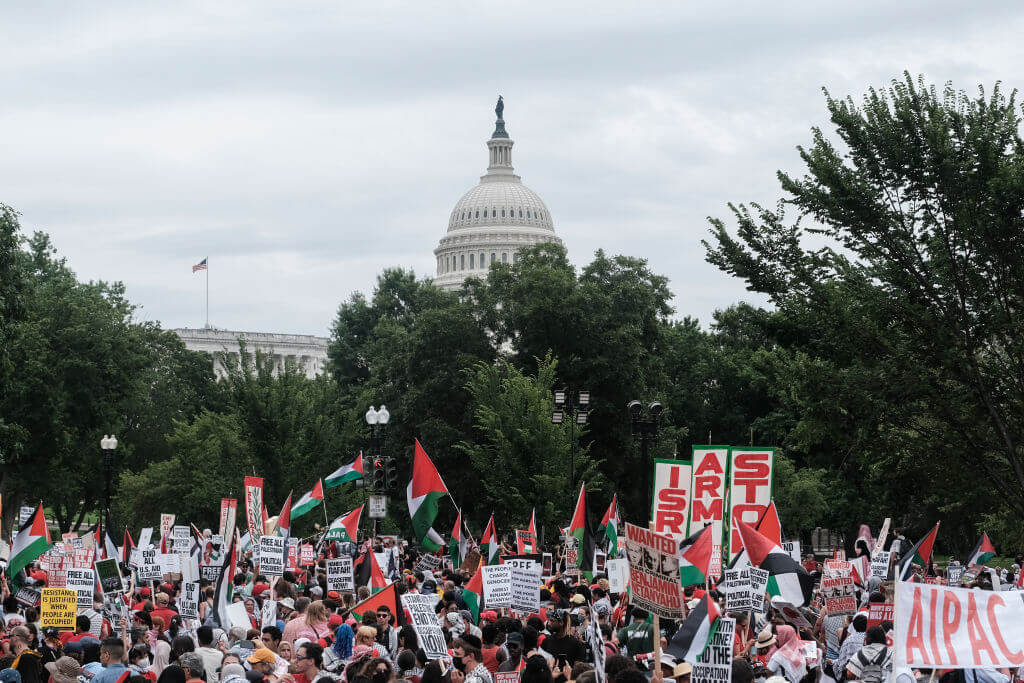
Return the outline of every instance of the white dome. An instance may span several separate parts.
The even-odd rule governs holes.
[[[459,229],[486,226],[531,226],[553,231],[554,229],[549,210],[538,195],[520,182],[489,182],[484,180],[468,191],[455,206],[450,217],[448,232]]]
[[[487,144],[489,155],[489,165],[479,184],[468,191],[458,202],[451,213],[447,231],[434,251],[437,262],[436,285],[448,290],[457,290],[468,277],[485,277],[490,264],[497,262],[512,263],[518,261],[518,250],[543,242],[562,243],[555,233],[550,212],[539,196],[523,184],[511,165],[511,150],[514,144],[505,130],[502,117],[503,105],[499,97],[495,130]]]

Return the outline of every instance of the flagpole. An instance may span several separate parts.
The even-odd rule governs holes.
[[[207,257],[206,278],[206,329],[209,329],[209,270],[208,257]]]
[[[449,498],[453,504],[457,511],[457,514],[461,516],[462,512],[460,506],[456,502],[452,496],[450,492],[446,492]],[[465,520],[463,520],[463,530],[468,534],[470,542],[475,544],[475,538],[474,540],[470,531],[467,524],[465,524]]]

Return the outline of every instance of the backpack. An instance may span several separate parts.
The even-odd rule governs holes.
[[[883,647],[878,654],[873,660],[869,660],[865,655],[863,650],[857,652],[856,656],[858,661],[861,666],[861,670],[858,680],[867,683],[881,683],[885,677],[885,673],[883,666],[888,655],[888,649]]]

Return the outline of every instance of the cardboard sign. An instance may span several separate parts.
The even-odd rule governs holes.
[[[442,558],[432,554],[424,554],[419,559],[413,570],[416,571],[433,571],[441,565]]]
[[[95,580],[94,574],[92,569],[68,569],[66,577],[66,587],[76,591],[78,608],[82,610],[92,608]]]
[[[729,450],[728,446],[693,446],[692,454],[691,504],[689,518],[688,535],[692,535],[700,531],[709,523],[713,526],[712,536],[713,542],[710,574],[715,580],[721,576],[722,559],[722,541],[724,530],[724,513],[726,478]]]
[[[879,578],[884,581],[888,578],[891,553],[887,551],[879,551],[872,557],[871,561],[870,576],[872,577]]]
[[[774,448],[731,448],[730,452],[729,515],[730,522],[729,541],[729,561],[735,558],[742,546],[735,520],[740,519],[750,524],[756,524],[771,501],[774,457]]]
[[[624,593],[629,580],[629,564],[627,559],[623,558],[617,558],[607,562],[606,567],[609,584],[609,590],[613,593]]]
[[[153,527],[144,527],[140,533],[137,548],[144,549],[148,548],[152,544]]]
[[[351,557],[340,557],[335,559],[328,559],[326,562],[328,591],[334,590],[340,593],[351,592],[355,591],[353,571],[353,561]]]
[[[665,618],[683,619],[685,614],[678,555],[678,544],[675,538],[655,533],[644,528],[626,523],[625,527],[626,533],[626,552],[629,563],[633,607],[638,607]]]
[[[495,683],[520,683],[520,673],[515,671],[507,672],[498,671],[494,676]]]
[[[259,552],[259,571],[266,576],[282,576],[285,568],[286,538],[278,536],[264,535],[260,537]]]
[[[40,628],[54,627],[61,630],[74,630],[76,625],[78,597],[76,591],[65,588],[46,588],[41,589]]]
[[[540,608],[541,567],[540,563],[523,560],[513,560],[509,565],[511,569],[510,587],[511,591],[511,608],[519,612],[528,614],[539,612]]]
[[[299,539],[294,537],[289,537],[287,540],[287,557],[286,566],[288,570],[294,572],[298,571],[299,565]]]
[[[443,659],[448,656],[444,633],[439,624],[434,608],[435,600],[429,595],[405,593],[401,597],[402,606],[408,611],[420,645],[424,650],[428,659]]]
[[[692,670],[691,677],[692,683],[730,683],[732,671],[732,656],[735,627],[735,619],[723,616],[719,620],[716,632],[711,637],[704,652],[698,656]]]
[[[273,600],[265,600],[261,607],[261,629],[276,625],[277,617],[277,602]]]
[[[100,585],[101,591],[107,595],[111,595],[123,592],[123,586],[121,573],[116,559],[106,559],[95,562],[96,577]]]
[[[1021,645],[1024,641],[1024,601],[1016,594],[1004,596],[994,591],[984,591],[901,582],[897,582],[895,596],[895,662],[897,666],[961,669],[987,667],[1019,667],[1024,661]]]
[[[651,517],[654,531],[671,537],[677,540],[689,537],[687,520],[690,506],[690,489],[692,473],[692,467],[690,461],[655,459],[654,466],[652,508]]]
[[[182,619],[199,619],[198,607],[199,601],[199,582],[184,582],[182,585],[182,592],[177,601],[179,613]]]
[[[512,607],[511,580],[512,567],[508,565],[491,565],[482,567],[482,578],[485,604],[490,608]]]
[[[724,588],[726,595],[726,609],[731,612],[762,611],[764,603],[764,597],[770,572],[751,566],[740,569],[724,569]]]
[[[481,562],[481,555],[479,551],[474,549],[468,553],[460,566],[460,570],[472,573],[475,573]]]

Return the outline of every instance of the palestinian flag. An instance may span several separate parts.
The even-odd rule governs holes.
[[[982,536],[977,545],[971,553],[967,562],[968,567],[975,566],[983,566],[996,555],[996,551],[987,534],[983,532]]]
[[[21,571],[27,567],[51,547],[51,539],[41,504],[29,519],[20,528],[12,543],[7,568],[7,574],[13,583],[20,585],[16,578]]]
[[[354,561],[353,566],[354,582],[357,586],[369,586],[374,594],[386,587],[387,583],[383,573],[371,549],[367,549]]]
[[[453,529],[449,543],[449,555],[454,569],[458,568],[464,560],[466,555],[466,540],[463,535],[462,530],[462,521],[461,510],[459,510],[457,516]]]
[[[323,483],[319,479],[311,491],[303,495],[291,508],[291,519],[293,520],[309,512],[324,501]]]
[[[292,493],[291,490],[280,512],[275,525],[277,535],[282,536],[286,538],[290,536],[292,501]]]
[[[226,633],[232,626],[227,607],[232,603],[233,579],[236,572],[237,550],[237,532],[232,534],[228,549],[225,553],[220,573],[215,583],[214,604],[213,618]]]
[[[713,526],[709,524],[702,529],[680,543],[680,562],[681,586],[704,584],[709,577],[713,546]]]
[[[531,513],[531,517],[527,529],[528,532],[532,534],[536,539],[537,533],[535,517],[535,508],[533,508]]]
[[[495,565],[500,563],[500,544],[497,537],[493,514],[492,514],[480,542],[481,549],[486,549],[485,565]]]
[[[343,466],[326,477],[323,481],[324,487],[328,489],[337,487],[347,482],[357,480],[364,477],[363,455],[361,452],[351,464]]]
[[[444,483],[432,462],[418,441],[415,440],[412,480],[407,487],[407,500],[416,540],[429,551],[434,552],[443,549],[443,540],[431,526],[437,517],[439,500],[449,493]]]
[[[777,543],[758,532],[753,526],[737,518],[736,523],[751,565],[769,571],[767,591],[772,596],[779,596],[785,601],[797,606],[804,606],[810,602],[814,584],[814,580],[804,568],[798,563]]]
[[[615,494],[610,505],[603,518],[597,531],[597,536],[606,538],[608,542],[607,555],[610,558],[614,558],[616,554],[618,546],[618,536],[617,531],[618,527],[617,500],[617,494]]]
[[[697,663],[697,659],[705,650],[717,628],[720,613],[715,602],[710,599],[710,595],[706,593],[699,603],[690,613],[667,646],[666,652],[679,660],[688,662],[692,665]]]
[[[403,610],[397,590],[397,581],[383,586],[369,598],[359,603],[352,608],[351,612],[361,624],[363,613],[375,613],[381,606],[386,606],[396,618],[395,626],[400,626],[406,623]]]
[[[578,568],[589,576],[593,574],[593,566],[596,549],[596,537],[588,512],[586,499],[585,482],[581,488],[571,523],[568,528],[567,535],[575,538],[577,542],[578,556]]]
[[[356,543],[361,514],[364,506],[361,506],[339,517],[332,522],[329,527],[325,539],[327,541],[344,541]]]
[[[474,623],[479,623],[480,607],[483,595],[482,578],[482,568],[477,568],[476,572],[467,584],[463,587],[461,595],[469,610],[472,614]]]
[[[125,564],[128,564],[130,558],[131,550],[135,548],[135,543],[127,527],[126,527],[124,532],[123,543],[121,550],[121,554],[120,561]]]
[[[781,524],[777,509],[773,499],[763,512],[755,527],[757,531],[777,545],[782,546],[782,535]],[[748,556],[744,549],[741,547],[740,551],[727,566],[731,569],[742,568],[751,564]]]
[[[912,565],[917,564],[927,569],[932,556],[933,548],[939,526],[938,522],[933,529],[923,538],[915,544],[911,550],[899,559],[899,570],[897,574],[897,580],[904,581],[908,581],[912,573]]]

